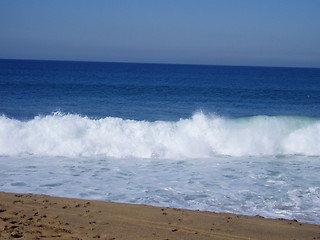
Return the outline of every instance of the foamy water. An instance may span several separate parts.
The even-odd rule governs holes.
[[[155,122],[128,120],[110,117],[99,119],[92,119],[72,114],[55,113],[47,116],[37,117],[28,121],[20,121],[8,118],[4,116],[0,117],[0,155],[9,156],[33,155],[38,156],[57,156],[74,157],[83,156],[88,157],[99,156],[119,158],[154,158],[177,159],[200,158],[210,158],[217,155],[222,155],[238,157],[245,156],[260,156],[291,155],[320,156],[320,120],[306,117],[271,117],[263,116],[235,119],[228,119],[216,116],[210,116],[199,113],[195,114],[189,119],[184,119],[174,122],[157,121]]]
[[[293,157],[243,157],[239,158],[229,157],[219,157],[203,159],[172,160],[166,159],[131,159],[99,158],[32,157],[28,157],[0,157],[1,167],[0,173],[1,177],[0,185],[1,191],[42,194],[58,196],[142,204],[204,210],[220,212],[227,212],[251,215],[261,215],[265,217],[296,219],[303,222],[320,224],[320,182],[318,176],[320,168],[319,158]]]
[[[318,119],[295,117],[273,117],[261,116],[237,119],[230,119],[198,113],[189,118],[173,122],[158,121],[154,122],[127,120],[116,118],[91,119],[77,115],[56,113],[51,115],[39,117],[26,121],[20,121],[2,116],[0,120],[1,190],[12,192],[26,192],[59,196],[156,205],[183,208],[254,215],[259,214],[266,217],[296,219],[300,221],[320,224],[320,181],[318,175],[320,168],[320,124]]]

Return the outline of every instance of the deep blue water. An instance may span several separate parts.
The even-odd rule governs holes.
[[[74,62],[42,61],[0,60],[0,113],[12,118],[21,119],[30,119],[38,115],[46,115],[58,110],[64,113],[75,113],[96,118],[109,116],[129,119],[153,121],[158,120],[168,120],[173,121],[183,118],[188,118],[195,112],[200,110],[206,113],[213,113],[227,117],[234,118],[262,115],[278,116],[283,115],[297,116],[320,117],[320,69],[291,68],[249,67],[182,65],[154,64]]]

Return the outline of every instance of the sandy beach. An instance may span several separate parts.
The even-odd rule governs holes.
[[[102,239],[107,240],[132,239],[157,239],[162,240],[185,239],[217,239],[221,240],[232,239],[283,239],[320,239],[320,225],[300,223],[294,220],[276,219],[268,219],[258,216],[245,216],[230,214],[196,211],[139,205],[135,205],[107,202],[53,197],[42,195],[5,193],[0,192],[0,239],[74,239]]]

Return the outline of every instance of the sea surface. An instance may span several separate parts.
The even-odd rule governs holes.
[[[320,224],[320,69],[189,65],[78,62],[10,60],[0,60],[0,191],[41,194],[57,196],[142,204],[262,216],[266,217],[296,219],[302,222]]]

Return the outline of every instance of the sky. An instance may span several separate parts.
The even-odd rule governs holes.
[[[0,59],[75,60],[80,61],[132,62],[224,65],[264,66],[305,67],[315,67],[320,68],[320,0],[314,0],[156,0],[34,0],[0,0]]]

